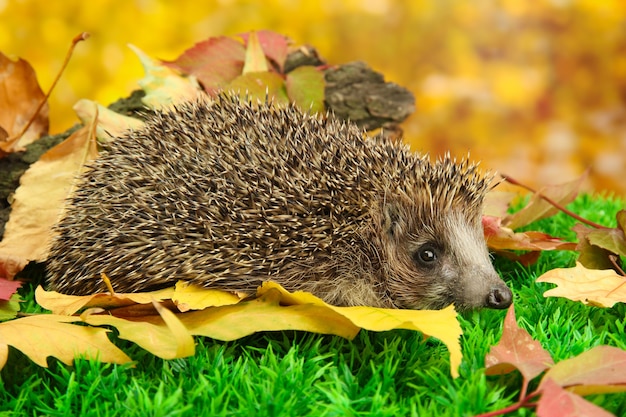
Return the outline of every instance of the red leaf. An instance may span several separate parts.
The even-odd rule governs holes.
[[[218,37],[210,38],[195,45],[186,51],[174,61],[163,61],[164,65],[178,69],[188,74],[196,76],[207,92],[212,93],[219,89],[242,73],[245,57],[245,48],[242,43],[229,37],[222,36]]]
[[[533,340],[529,333],[518,326],[515,317],[514,306],[512,305],[509,309],[504,322],[504,326],[502,336],[499,343],[491,348],[490,352],[485,356],[486,374],[489,375],[501,374],[511,372],[513,368],[517,368],[523,376],[526,383],[548,368],[554,363],[550,355],[541,345],[538,341]]]
[[[615,416],[605,410],[587,401],[581,397],[565,390],[556,383],[550,379],[544,378],[545,381],[542,394],[537,406],[537,417],[608,417]]]
[[[21,288],[22,282],[18,281],[10,281],[4,278],[0,278],[0,301],[8,301],[11,297],[17,290],[20,286]]]

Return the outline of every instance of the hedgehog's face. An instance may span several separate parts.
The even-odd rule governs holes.
[[[492,266],[484,239],[480,215],[470,216],[468,212],[452,209],[427,216],[412,205],[391,203],[384,206],[382,216],[383,253],[385,258],[384,274],[387,293],[394,305],[400,308],[439,309],[453,303],[457,309],[466,309],[486,307],[493,308],[506,308],[511,304],[512,294],[510,290],[497,274]]]

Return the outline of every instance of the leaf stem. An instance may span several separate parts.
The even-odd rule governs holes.
[[[512,184],[523,188],[535,194],[566,214],[579,221],[580,222],[597,229],[610,229],[610,228],[596,223],[586,219],[569,210],[560,204],[548,197],[544,195],[540,192],[535,190],[531,187],[524,184],[505,174],[500,173],[504,180]]]
[[[72,54],[78,42],[88,39],[90,33],[83,32],[73,38],[72,43],[66,55],[62,65],[53,82],[44,97],[40,102],[28,122],[23,126],[21,130],[15,137],[18,138],[24,135],[25,133],[32,124],[43,107],[47,103],[48,99],[59,80],[61,76],[68,64]]]

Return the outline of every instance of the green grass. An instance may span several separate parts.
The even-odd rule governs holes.
[[[136,360],[135,367],[105,364],[79,359],[72,368],[50,359],[48,369],[40,368],[13,348],[10,352],[9,362],[0,374],[0,416],[97,416],[101,415],[140,416],[210,416],[225,415],[248,416],[468,416],[508,406],[517,399],[521,380],[518,374],[495,377],[484,376],[484,356],[500,337],[504,311],[484,310],[465,313],[460,319],[464,332],[461,340],[464,356],[458,379],[450,378],[447,350],[435,339],[424,340],[420,335],[410,331],[372,332],[362,331],[352,342],[337,337],[286,331],[254,335],[234,342],[225,343],[198,337],[195,357],[167,361],[156,358],[134,345],[120,340],[115,343]],[[517,321],[551,353],[556,361],[576,355],[597,345],[604,344],[626,349],[626,309],[623,303],[611,309],[600,309],[561,299],[543,298],[542,293],[552,285],[534,283],[536,276],[552,268],[571,266],[576,258],[573,252],[545,252],[536,265],[528,268],[497,258],[496,266],[514,291]],[[624,205],[614,198],[582,196],[568,207],[595,222],[614,226],[614,214]],[[575,222],[560,214],[534,224],[533,228],[558,236],[574,237],[568,230]],[[626,393],[587,397],[595,403],[619,416],[626,415]],[[514,415],[533,416],[533,410],[522,410]],[[29,312],[36,308],[29,300],[24,307]]]

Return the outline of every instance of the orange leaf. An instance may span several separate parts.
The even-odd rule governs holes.
[[[13,61],[0,52],[0,131],[4,131],[8,137],[3,138],[0,134],[0,151],[11,152],[22,150],[24,146],[34,141],[48,132],[48,104],[41,109],[35,120],[28,129],[21,137],[17,136],[30,119],[45,96],[37,81],[35,72],[28,62],[22,59]],[[3,144],[2,139],[15,139]]]
[[[626,302],[626,279],[612,270],[594,270],[585,268],[582,264],[578,263],[572,268],[560,268],[551,270],[538,277],[536,282],[549,282],[558,286],[543,293],[545,297],[564,297],[574,301],[580,301],[586,304],[604,307],[611,307],[617,302]]]
[[[534,378],[550,367],[554,363],[552,358],[548,352],[544,349],[538,341],[532,339],[531,335],[525,330],[519,327],[517,324],[513,305],[511,305],[505,318],[502,336],[497,345],[493,346],[485,358],[486,375],[494,375],[508,373],[514,368],[518,369],[522,375],[526,384]]]

